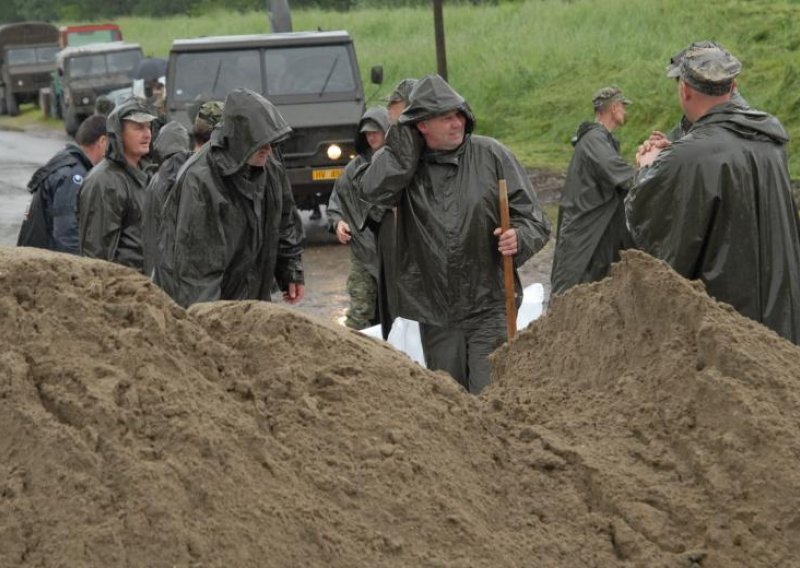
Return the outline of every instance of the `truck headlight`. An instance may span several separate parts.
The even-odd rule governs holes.
[[[331,144],[327,149],[327,155],[329,159],[333,160],[337,160],[341,157],[342,153],[341,147],[336,144]]]
[[[85,96],[82,99],[82,104],[89,104],[90,100],[89,97]]]

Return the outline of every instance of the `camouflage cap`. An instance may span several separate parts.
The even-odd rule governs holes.
[[[219,101],[206,101],[200,106],[195,119],[195,125],[199,122],[203,123],[212,129],[221,121],[224,107],[224,103]]]
[[[417,82],[417,79],[407,78],[400,81],[386,99],[387,103],[404,102],[409,103],[410,94]]]
[[[669,63],[666,68],[666,76],[669,78],[680,78],[680,73],[681,65],[686,54],[693,50],[717,47],[722,48],[717,42],[706,40],[702,40],[694,42],[671,57]]]
[[[107,116],[114,110],[115,104],[108,96],[104,95],[100,95],[95,102],[95,114]]]
[[[686,53],[682,61],[680,77],[687,85],[700,92],[712,96],[720,96],[731,92],[734,78],[740,73],[742,66],[739,60],[727,51],[719,47],[693,49]]]
[[[592,104],[595,109],[599,109],[609,103],[619,101],[626,105],[630,104],[633,102],[625,97],[621,89],[615,86],[609,86],[601,89],[594,94],[592,98]]]
[[[126,114],[121,117],[121,120],[126,120],[139,123],[146,124],[156,120],[157,117],[153,115],[148,112],[141,111],[134,109],[134,111]]]

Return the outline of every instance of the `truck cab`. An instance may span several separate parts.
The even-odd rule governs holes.
[[[281,151],[298,208],[309,209],[326,203],[334,182],[355,153],[354,140],[358,123],[365,109],[364,94],[352,39],[345,31],[302,32],[255,35],[208,37],[174,41],[170,52],[167,75],[166,110],[168,120],[178,120],[191,130],[189,110],[200,101],[213,100],[223,101],[229,92],[237,88],[248,88],[263,95],[274,104],[293,129],[293,134],[282,146]]]
[[[58,102],[65,124],[65,131],[73,137],[81,122],[94,112],[94,107],[97,97],[131,85],[134,75],[143,56],[141,48],[138,44],[119,42],[111,42],[64,48],[60,51],[57,58],[58,72],[62,88]]]

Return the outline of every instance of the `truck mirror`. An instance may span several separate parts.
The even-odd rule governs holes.
[[[380,85],[383,83],[383,69],[382,65],[376,65],[371,68],[371,81],[373,84]]]

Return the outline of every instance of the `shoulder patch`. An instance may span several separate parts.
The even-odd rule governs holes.
[[[81,185],[84,180],[83,176],[79,174],[74,174],[72,178],[73,183],[76,185]]]

